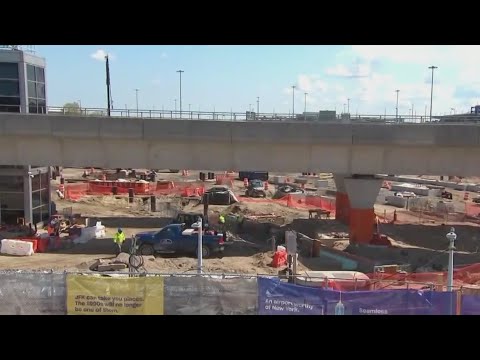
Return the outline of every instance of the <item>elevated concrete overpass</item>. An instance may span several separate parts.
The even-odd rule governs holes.
[[[36,115],[0,113],[0,164],[5,165],[51,164],[76,167],[93,166],[111,168],[122,167],[226,170],[263,170],[285,172],[330,172],[342,174],[407,174],[477,176],[480,172],[480,126],[473,124],[360,124],[284,122],[244,122],[126,118],[88,117],[62,115]]]
[[[227,170],[262,170],[286,172],[334,172],[337,188],[336,217],[350,225],[350,241],[356,243],[376,243],[374,203],[382,182],[374,174],[405,174],[473,176],[480,174],[480,126],[473,124],[405,124],[270,122],[239,122],[172,119],[113,118],[88,116],[4,114],[0,115],[0,165],[57,165],[77,167],[90,166],[113,168],[117,167]]]

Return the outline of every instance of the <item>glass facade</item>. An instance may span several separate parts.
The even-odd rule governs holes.
[[[46,114],[46,101],[45,78],[45,74],[43,68],[28,64],[26,65],[27,75],[27,87],[28,105],[29,113]]]
[[[49,197],[48,174],[38,174],[33,177],[32,182],[32,195],[33,223],[38,223],[42,221],[47,221],[49,214]]]
[[[16,223],[18,217],[23,217],[24,213],[24,207],[23,176],[0,176],[0,196],[1,214],[0,214],[2,223],[9,223],[11,224]]]
[[[17,223],[17,218],[25,218],[24,209],[25,211],[24,177],[19,175],[0,175],[0,203],[1,211],[0,215],[2,223],[13,224]],[[34,175],[31,179],[32,185],[32,223],[38,223],[42,221],[48,221],[49,213],[49,182],[48,173]]]
[[[5,62],[0,64],[0,112],[20,112],[20,100],[19,77],[19,63],[14,63]]]

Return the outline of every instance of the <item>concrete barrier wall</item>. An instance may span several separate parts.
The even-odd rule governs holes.
[[[403,208],[406,206],[407,200],[408,199],[396,196],[386,196],[385,200],[387,203],[387,204],[401,208]]]

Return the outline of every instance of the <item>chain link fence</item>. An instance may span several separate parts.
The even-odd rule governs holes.
[[[54,315],[98,313],[105,314],[210,315],[306,314],[337,315],[334,309],[340,299],[348,314],[480,314],[480,295],[458,288],[452,294],[429,283],[407,282],[403,288],[389,287],[393,283],[387,280],[382,288],[382,280],[375,280],[375,290],[344,291],[295,285],[282,281],[277,277],[264,275],[168,273],[68,273],[9,271],[2,271],[0,275],[0,315]]]

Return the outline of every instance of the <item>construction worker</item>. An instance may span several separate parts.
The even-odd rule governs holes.
[[[117,246],[117,254],[119,254],[121,253],[122,245],[125,240],[125,234],[122,230],[121,228],[118,228],[117,232],[114,236],[114,241]]]
[[[219,219],[220,228],[224,238],[224,241],[226,238],[226,233],[225,218],[223,214],[220,214]]]

